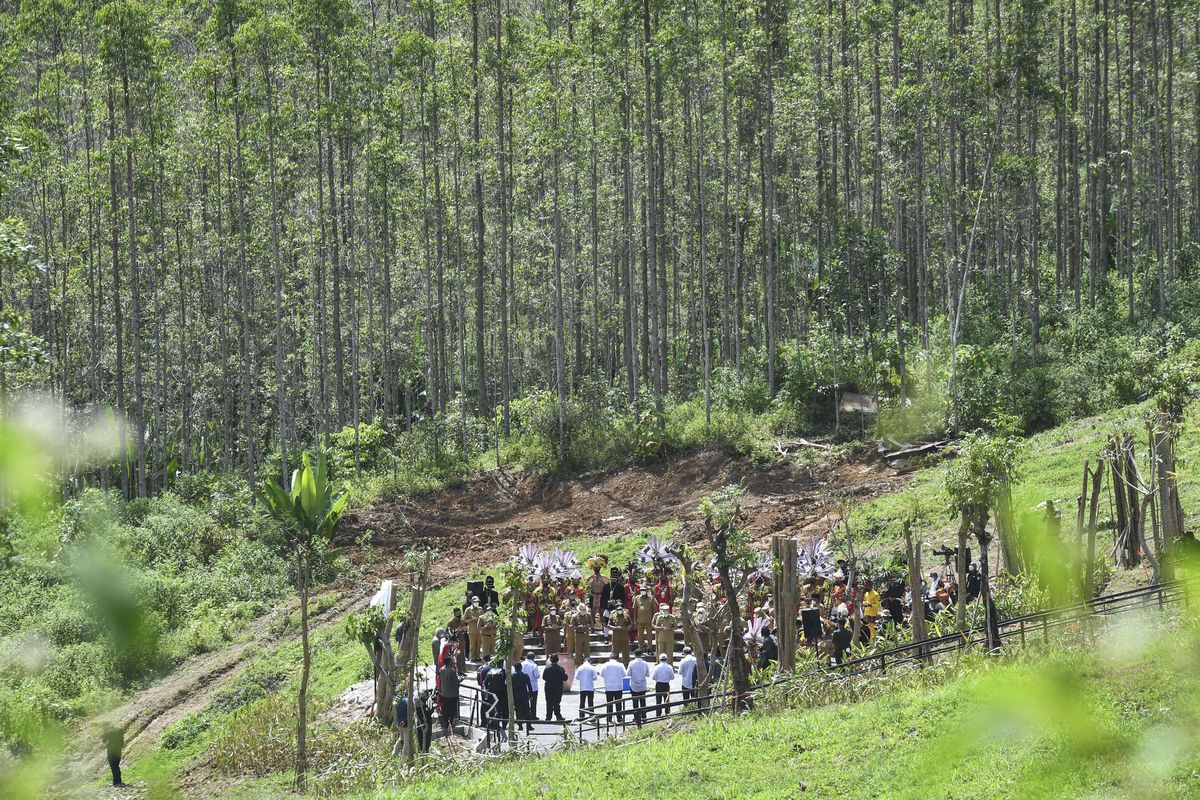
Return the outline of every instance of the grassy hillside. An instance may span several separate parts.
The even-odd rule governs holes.
[[[1143,461],[1143,475],[1147,474],[1145,464],[1147,432],[1144,420],[1153,404],[1149,401],[1122,407],[1101,415],[1073,421],[1026,438],[1021,467],[1021,479],[1013,488],[1014,511],[1018,515],[1038,511],[1047,500],[1052,500],[1063,516],[1063,532],[1074,529],[1075,498],[1080,492],[1084,462],[1090,460],[1094,468],[1110,435],[1124,431],[1133,432],[1137,442],[1137,453]],[[883,548],[894,546],[900,522],[906,515],[916,514],[915,531],[932,544],[951,543],[957,532],[957,519],[949,512],[944,489],[947,463],[943,462],[931,468],[920,470],[905,490],[875,499],[853,508],[853,525],[865,536],[875,538]],[[1179,486],[1185,515],[1192,524],[1200,517],[1200,475],[1193,467],[1200,452],[1200,439],[1197,435],[1197,406],[1189,408],[1177,450],[1180,459]],[[1099,513],[1102,525],[1110,516],[1109,484],[1107,475]]]
[[[357,785],[382,780],[380,788],[355,796],[365,800],[415,799],[472,800],[536,797],[687,796],[709,798],[864,798],[993,797],[997,798],[1192,797],[1200,790],[1200,709],[1195,620],[1123,619],[1102,629],[1095,649],[1063,648],[1057,639],[1048,646],[995,659],[971,654],[961,660],[862,685],[856,691],[872,700],[821,705],[823,697],[812,695],[785,709],[776,707],[740,718],[699,722],[669,734],[653,728],[604,745],[543,757],[499,762],[463,770],[438,760],[422,769],[418,783],[394,778],[392,764],[377,764]],[[276,796],[286,783],[278,777],[242,783],[230,796],[258,799]]]

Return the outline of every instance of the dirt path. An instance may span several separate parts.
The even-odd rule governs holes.
[[[281,614],[294,613],[298,606],[293,603],[286,608],[263,616],[251,623],[244,632],[244,639],[188,661],[168,677],[144,689],[117,707],[87,722],[78,729],[64,756],[59,779],[59,791],[70,796],[97,796],[84,788],[92,781],[107,775],[107,764],[99,738],[99,730],[106,724],[126,728],[125,763],[130,763],[149,752],[167,728],[189,714],[205,709],[221,690],[233,682],[247,667],[245,656],[248,648],[281,643],[300,636],[292,626],[282,636],[271,635],[272,625]],[[335,586],[325,588],[340,590],[340,597],[328,608],[310,618],[315,629],[339,622],[346,613],[365,603],[371,593],[363,585]],[[140,795],[139,787],[134,785],[122,793],[107,789],[100,796],[132,797]]]

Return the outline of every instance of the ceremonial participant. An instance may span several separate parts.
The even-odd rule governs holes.
[[[462,613],[467,625],[467,649],[471,660],[477,662],[481,659],[482,654],[481,649],[479,623],[484,614],[484,610],[480,604],[478,596],[472,598],[470,606]]]
[[[646,697],[650,669],[649,665],[642,659],[643,652],[640,648],[634,651],[634,657],[628,668],[628,676],[630,680],[630,691],[635,722],[640,726],[644,722],[646,715]]]
[[[652,674],[655,687],[656,711],[656,716],[661,716],[667,713],[665,705],[669,700],[670,684],[676,673],[665,654],[660,654],[659,661]]]
[[[604,590],[606,582],[601,573],[601,568],[598,564],[592,567],[592,574],[588,579],[587,584],[587,588],[590,598],[590,606],[593,617],[593,626],[598,625],[600,621],[600,615],[607,605],[602,602]]]
[[[498,623],[498,618],[495,612],[495,606],[489,605],[480,621],[480,647],[482,659],[489,659],[494,655]]]
[[[591,654],[591,613],[586,604],[581,601],[577,604],[575,615],[575,662],[580,663]]]
[[[672,592],[668,573],[664,570],[654,586],[652,594],[657,603],[661,606],[666,605],[670,605],[672,601]]]
[[[612,657],[619,659],[623,665],[627,666],[630,659],[630,618],[628,612],[621,606],[614,604],[609,616],[609,624],[611,628],[612,642]]]
[[[583,710],[594,708],[594,697],[595,681],[598,674],[596,668],[586,659],[575,670],[575,680],[579,698],[579,719],[583,719]]]
[[[500,598],[498,592],[496,591],[493,577],[489,575],[485,579],[485,584],[481,601],[481,605],[485,607],[499,608],[500,602]]]
[[[581,583],[582,577],[581,573],[577,571],[573,571],[570,577],[570,584],[567,589],[574,602],[578,603],[582,602],[586,602],[588,595],[587,591]]]
[[[657,604],[650,595],[648,588],[642,586],[635,601],[634,616],[637,627],[636,634],[639,647],[645,648],[650,646],[654,617],[658,609]]]
[[[656,638],[656,655],[666,656],[669,661],[673,661],[673,655],[675,640],[675,629],[678,622],[671,612],[670,606],[664,605],[652,620]]]
[[[571,603],[569,599],[563,601],[561,615],[562,619],[564,640],[563,651],[574,654],[576,651],[576,640],[574,618],[576,611],[576,606]]]
[[[546,708],[546,721],[556,720],[560,722],[565,721],[561,712],[561,702],[565,685],[568,678],[566,671],[559,664],[559,657],[557,653],[552,653],[549,658],[549,662],[542,672],[541,679],[544,689]]]
[[[561,637],[563,625],[563,621],[557,609],[553,608],[543,621],[543,633],[546,655],[556,654],[561,651]]]
[[[604,684],[607,710],[607,720],[611,722],[615,712],[619,722],[624,723],[624,705],[623,701],[624,681],[627,676],[625,667],[614,658],[610,658],[599,671]]]
[[[629,598],[626,589],[621,577],[621,570],[615,567],[611,569],[610,578],[603,588],[601,596],[602,607],[608,607],[610,603],[615,602],[623,606],[628,610]]]
[[[865,622],[869,625],[874,625],[877,619],[881,616],[882,608],[881,597],[874,587],[872,580],[868,579],[864,580],[863,603],[863,614]]]

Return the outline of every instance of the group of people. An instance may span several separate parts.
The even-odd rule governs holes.
[[[690,647],[685,647],[677,669],[665,653],[659,654],[656,663],[647,661],[642,650],[637,648],[627,666],[614,654],[594,665],[589,656],[576,666],[572,679],[561,665],[558,653],[550,653],[545,667],[539,667],[531,652],[526,652],[523,659],[509,668],[484,662],[476,676],[484,698],[479,710],[480,725],[498,731],[507,725],[510,717],[508,690],[511,682],[513,708],[510,713],[517,724],[532,732],[534,722],[539,720],[539,694],[543,697],[545,722],[566,722],[561,706],[566,684],[573,680],[579,706],[578,718],[583,719],[588,711],[595,713],[597,691],[604,692],[604,704],[599,713],[610,719],[625,720],[625,694],[630,696],[634,723],[641,725],[652,711],[657,717],[666,714],[670,704],[671,685],[678,675],[682,683],[682,703],[691,703],[695,696],[697,668],[696,658]],[[647,698],[653,691],[654,707],[647,706]]]
[[[625,568],[611,567],[606,578],[597,564],[585,583],[579,573],[538,581],[517,600],[523,612],[525,635],[515,637],[500,666],[495,666],[500,602],[511,594],[498,591],[491,576],[469,588],[465,603],[436,634],[432,646],[436,682],[430,704],[449,735],[460,720],[460,688],[470,662],[478,666],[476,679],[483,692],[479,724],[502,728],[510,716],[527,728],[543,714],[546,721],[564,721],[561,705],[565,687],[573,681],[579,696],[580,714],[595,707],[595,692],[604,691],[607,715],[625,719],[624,694],[631,695],[633,719],[639,724],[646,720],[648,694],[655,694],[655,714],[667,712],[671,681],[680,676],[684,703],[695,696],[696,657],[689,644],[701,645],[709,672],[719,674],[732,630],[731,607],[718,581],[693,585],[687,610],[682,607],[681,588],[665,565],[643,574],[634,563]],[[961,598],[957,579],[931,572],[915,604],[903,581],[893,581],[881,592],[871,579],[857,579],[843,560],[827,573],[803,578],[795,611],[798,646],[812,648],[832,663],[843,663],[857,640],[865,645],[888,625],[907,625],[915,607],[927,617],[953,607]],[[767,669],[779,656],[771,580],[761,574],[751,578],[737,606],[743,612],[744,654],[749,664]],[[977,566],[971,563],[964,580],[965,602],[978,598],[982,582]],[[541,646],[546,656],[540,666],[528,646]],[[573,677],[559,661],[569,654]],[[685,648],[677,666],[676,653],[680,638]],[[512,710],[508,706],[507,683],[512,682]],[[545,706],[539,713],[539,695]]]

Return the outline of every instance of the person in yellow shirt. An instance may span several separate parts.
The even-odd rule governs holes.
[[[864,582],[863,607],[863,616],[868,625],[873,627],[880,616],[882,610],[880,594],[875,589],[871,580],[867,578]]]

